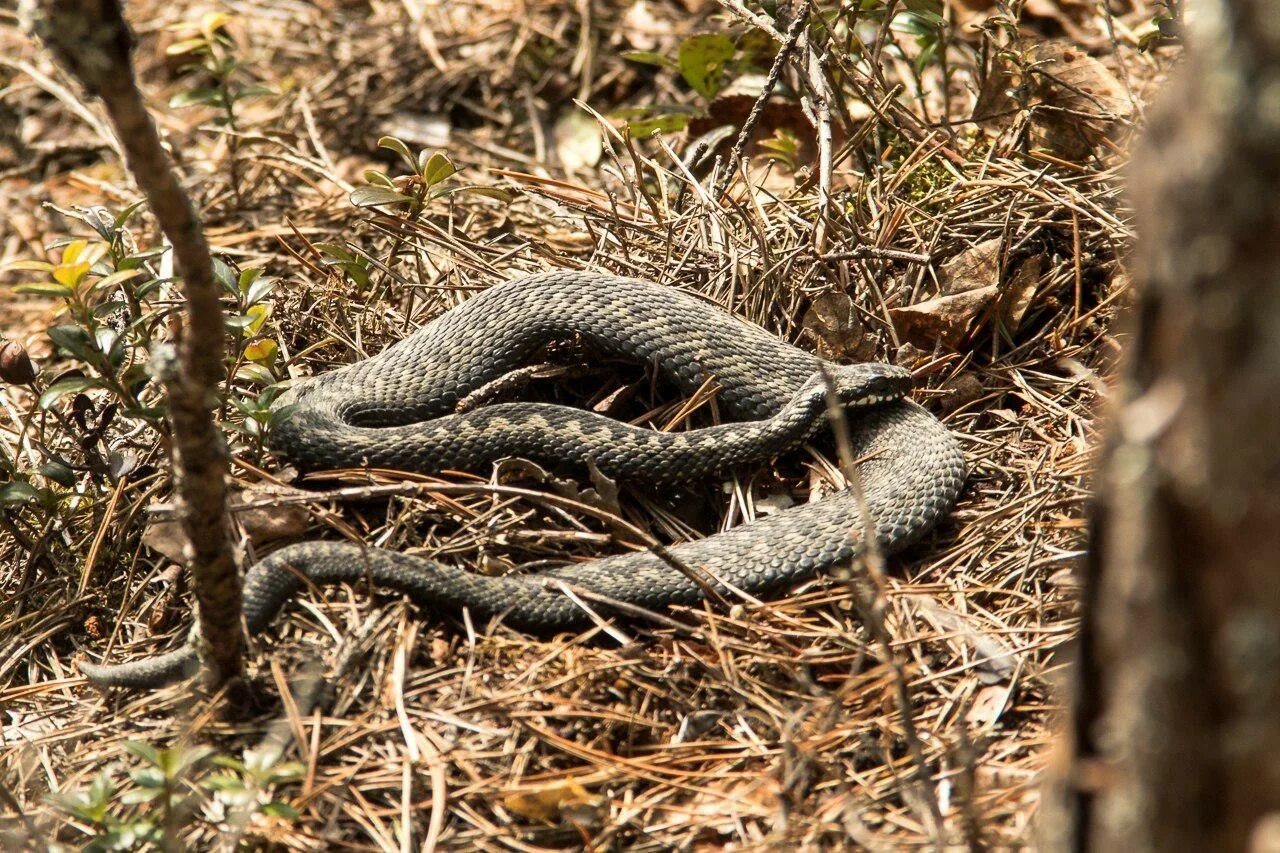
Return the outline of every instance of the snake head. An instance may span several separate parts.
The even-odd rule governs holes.
[[[841,404],[847,408],[856,408],[876,405],[903,398],[911,391],[912,377],[908,370],[894,365],[879,363],[861,363],[850,365],[828,365],[827,371]],[[819,373],[815,380],[825,386],[826,382]]]

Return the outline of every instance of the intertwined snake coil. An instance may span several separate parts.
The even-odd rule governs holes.
[[[589,272],[553,272],[510,281],[488,289],[372,358],[311,379],[281,399],[292,408],[272,431],[272,446],[304,470],[365,466],[431,472],[446,468],[478,470],[503,457],[518,456],[549,464],[578,463],[627,483],[658,483],[718,476],[799,445],[826,424],[827,375],[849,415],[852,450],[861,460],[862,503],[848,490],[815,502],[773,513],[725,532],[669,548],[670,557],[753,596],[767,595],[859,554],[865,529],[858,506],[866,506],[881,550],[888,552],[908,544],[950,510],[966,474],[959,445],[936,418],[906,398],[911,376],[900,368],[882,364],[826,365],[813,356],[691,295],[653,283]],[[249,632],[260,632],[302,584],[299,574],[318,584],[367,581],[406,593],[422,606],[469,611],[481,620],[500,615],[514,627],[542,632],[576,628],[590,621],[586,611],[547,578],[646,609],[695,604],[705,596],[698,583],[650,551],[612,556],[534,574],[485,576],[436,560],[352,544],[313,542],[283,547],[251,567],[244,582],[244,608]],[[460,399],[528,363],[547,343],[574,338],[592,352],[654,364],[688,395],[711,380],[719,387],[718,406],[737,422],[670,434],[633,426],[575,408],[542,403],[503,403],[455,415]],[[114,666],[81,664],[81,672],[100,685],[150,688],[192,673],[198,660],[195,637],[175,652]]]

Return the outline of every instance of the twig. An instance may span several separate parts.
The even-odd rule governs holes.
[[[777,53],[761,91],[740,130],[729,158],[718,180],[713,194],[713,198],[719,198],[725,190],[737,165],[741,162],[745,148],[777,83],[782,70],[795,46],[809,17],[809,7],[806,6],[795,18],[788,30],[785,39]]]
[[[827,387],[828,419],[835,436],[841,471],[858,506],[862,524],[863,550],[862,557],[872,581],[872,593],[868,596],[851,571],[848,586],[877,644],[881,646],[881,657],[892,673],[904,735],[915,769],[917,793],[927,812],[925,818],[938,849],[942,849],[942,812],[933,788],[923,745],[917,730],[914,716],[912,691],[884,616],[888,604],[884,556],[878,541],[875,521],[866,500],[857,469],[846,414],[839,404],[833,378],[823,367],[823,377]]]
[[[241,673],[244,642],[241,626],[241,596],[226,509],[226,478],[229,467],[225,442],[213,419],[217,387],[224,377],[224,328],[210,252],[193,205],[183,190],[133,78],[132,57],[133,39],[117,0],[45,0],[26,9],[32,27],[51,52],[93,94],[101,98],[121,144],[129,168],[173,248],[175,266],[183,278],[188,320],[179,342],[180,359],[176,363],[162,354],[157,359],[168,390],[173,427],[175,488],[183,505],[182,524],[192,549],[189,560],[199,607],[200,632],[209,644],[207,682],[212,688]]]
[[[825,254],[821,256],[824,261],[873,259],[893,260],[908,263],[925,264],[931,263],[932,255],[863,245],[848,251]]]

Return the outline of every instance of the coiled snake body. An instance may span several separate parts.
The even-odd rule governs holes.
[[[864,496],[862,505],[849,491],[760,518],[726,532],[669,548],[670,557],[752,595],[767,595],[859,553],[865,528],[858,506],[868,509],[880,548],[889,552],[911,542],[950,509],[962,485],[965,464],[956,442],[932,415],[903,397],[910,385],[909,373],[886,364],[824,365],[814,356],[670,286],[594,273],[554,271],[492,286],[374,357],[304,382],[281,401],[292,407],[273,431],[272,446],[304,470],[366,465],[429,472],[446,468],[478,470],[504,456],[520,456],[544,463],[591,463],[607,475],[628,482],[656,483],[707,477],[760,461],[803,442],[826,423],[827,374],[848,413]],[[590,619],[579,604],[547,582],[549,577],[624,603],[649,609],[695,604],[705,595],[698,583],[650,551],[611,556],[535,574],[488,577],[426,558],[350,544],[317,542],[288,545],[249,569],[243,589],[248,630],[260,632],[301,585],[300,573],[316,583],[367,581],[406,593],[422,605],[455,610],[465,607],[481,619],[501,615],[512,626],[541,632],[580,627]],[[596,353],[653,363],[687,394],[711,380],[719,387],[718,406],[737,422],[680,433],[659,433],[566,406],[510,402],[453,415],[459,399],[524,365],[549,342],[571,337]],[[100,685],[155,687],[192,672],[197,659],[195,638],[173,653],[111,666],[81,664],[82,673]]]

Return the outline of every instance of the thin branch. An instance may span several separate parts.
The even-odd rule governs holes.
[[[92,94],[101,99],[121,145],[129,169],[171,245],[186,299],[187,323],[180,336],[178,355],[155,353],[155,363],[167,386],[173,427],[175,489],[184,508],[181,521],[191,547],[189,562],[199,608],[200,632],[209,644],[207,682],[214,687],[241,673],[244,641],[241,625],[241,596],[226,507],[227,447],[212,417],[217,402],[216,388],[225,376],[223,319],[210,252],[193,205],[183,190],[134,80],[131,53],[134,42],[117,0],[43,0],[23,8],[30,25],[53,55]]]

